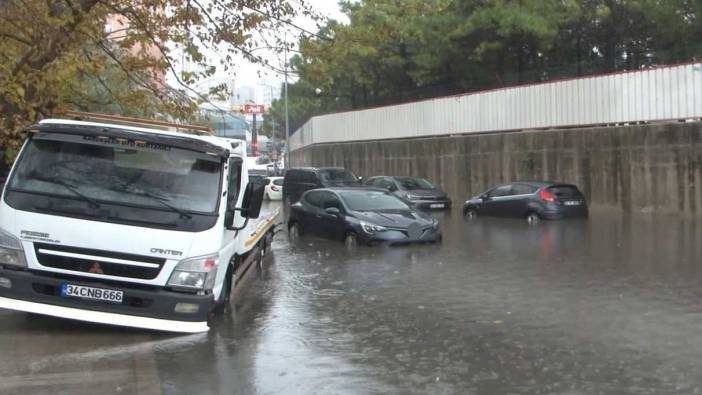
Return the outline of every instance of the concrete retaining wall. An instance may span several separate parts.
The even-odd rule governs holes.
[[[355,142],[312,145],[294,151],[291,155],[293,166],[344,166],[365,177],[376,175],[417,175],[426,177],[438,184],[458,203],[497,184],[517,180],[555,180],[577,184],[586,195],[591,206],[613,208],[626,212],[663,212],[701,215],[702,208],[702,123],[696,122],[561,130],[553,130],[396,140]]]

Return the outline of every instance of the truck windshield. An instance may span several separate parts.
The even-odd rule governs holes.
[[[74,198],[79,197],[87,201],[171,209],[182,214],[186,212],[211,213],[216,210],[220,187],[221,162],[216,158],[203,153],[167,146],[124,147],[92,141],[63,141],[66,139],[34,138],[29,141],[22,155],[9,185],[10,189],[25,192]],[[79,136],[70,136],[76,140],[83,138]]]

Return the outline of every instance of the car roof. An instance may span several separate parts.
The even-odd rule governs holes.
[[[355,192],[362,191],[360,192],[367,191],[387,193],[389,192],[384,189],[380,188],[368,187],[330,187],[324,188],[313,189],[313,191],[321,191],[340,192],[357,191]]]
[[[564,185],[575,186],[574,184],[561,182],[549,181],[534,181],[529,180],[525,181],[514,181],[506,183],[500,184],[498,186],[508,185],[515,184],[524,184],[533,186],[538,187],[546,187],[558,185]]]
[[[316,172],[322,170],[347,170],[346,168],[342,167],[294,167],[296,168],[291,168],[286,171],[293,171],[297,170],[302,171],[309,171]]]

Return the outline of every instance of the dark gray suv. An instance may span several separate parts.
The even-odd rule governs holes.
[[[382,176],[369,177],[365,185],[386,190],[401,198],[416,207],[422,209],[449,209],[452,203],[446,192],[440,189],[424,178],[418,177]]]
[[[361,186],[361,180],[350,171],[344,168],[336,167],[306,167],[302,168],[292,168],[286,171],[283,184],[283,200],[287,206],[299,201],[303,193],[312,189],[334,187],[346,187]]]

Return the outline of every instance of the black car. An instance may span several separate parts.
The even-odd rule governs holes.
[[[350,171],[344,168],[334,167],[325,167],[317,168],[310,167],[306,168],[293,168],[286,171],[283,184],[283,200],[288,206],[298,201],[304,192],[313,189],[329,187],[361,186],[361,180]]]
[[[465,218],[472,218],[479,215],[521,218],[525,218],[529,223],[535,223],[542,219],[558,219],[588,216],[588,209],[586,201],[583,195],[575,185],[551,182],[516,182],[509,184],[501,185],[465,202],[463,212]]]
[[[294,237],[306,233],[332,239],[344,240],[347,246],[353,246],[359,243],[370,244],[381,242],[392,244],[416,242],[429,242],[442,240],[438,221],[415,209],[400,199],[386,191],[373,188],[326,188],[307,191],[298,202],[292,205],[288,226],[290,235]]]
[[[408,201],[416,207],[424,209],[447,209],[451,207],[451,201],[447,194],[443,191],[424,178],[418,177],[379,176],[368,178],[366,185],[387,190],[399,197]]]

